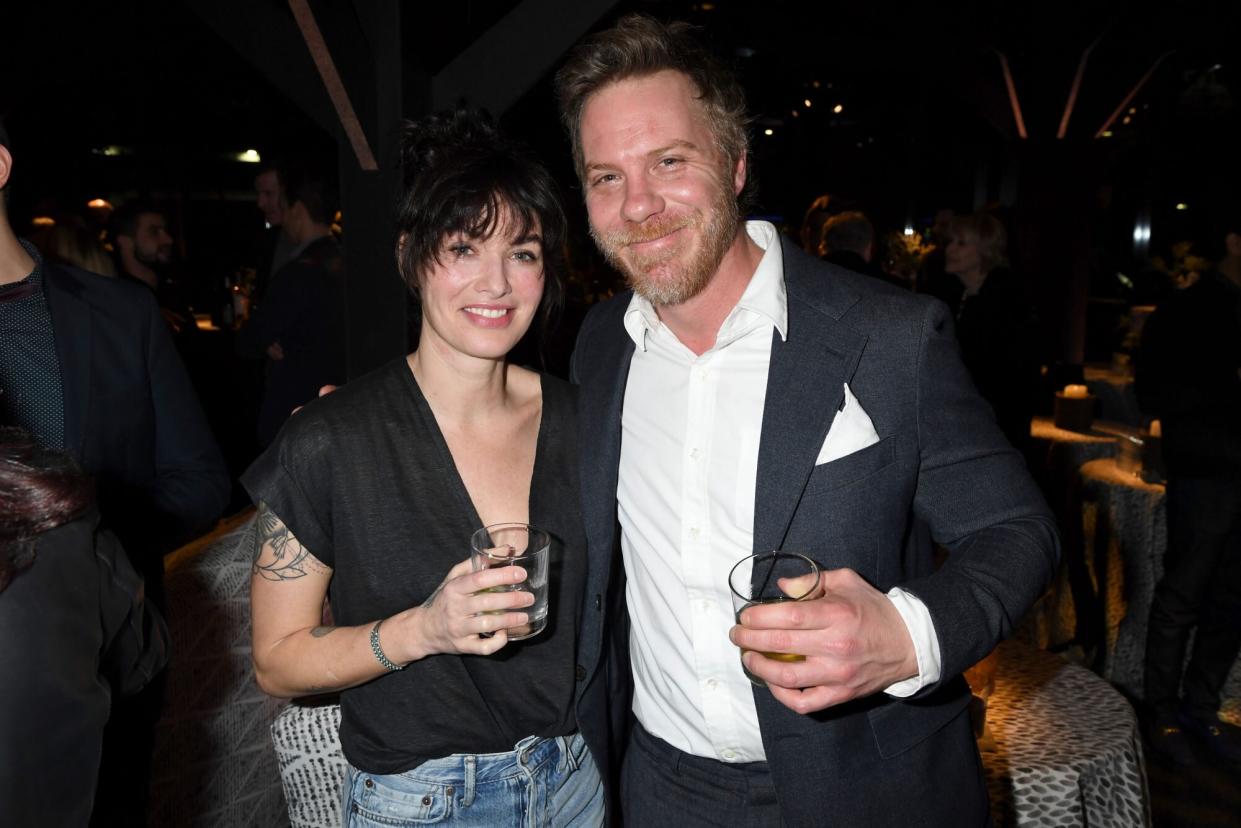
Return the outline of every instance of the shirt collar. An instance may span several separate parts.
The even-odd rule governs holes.
[[[19,242],[34,262],[34,267],[31,273],[23,279],[7,285],[0,286],[0,298],[14,298],[19,294],[23,297],[41,291],[43,278],[43,263],[41,255],[35,246],[27,240],[19,238]],[[5,297],[6,292],[11,296]]]
[[[763,221],[747,221],[745,228],[752,241],[762,249],[764,253],[745,291],[721,326],[721,332],[735,328],[739,317],[748,313],[766,320],[778,330],[782,339],[787,339],[787,297],[784,278],[782,251],[777,230],[773,224]],[[662,325],[655,308],[649,300],[634,292],[624,316],[624,324],[627,332],[638,348],[645,351],[647,335]]]

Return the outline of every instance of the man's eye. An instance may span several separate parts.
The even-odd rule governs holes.
[[[617,175],[609,173],[598,176],[595,178],[593,184],[596,185],[605,184],[617,180]]]
[[[673,167],[680,163],[681,159],[673,157],[668,157],[660,160],[660,165],[666,168]]]

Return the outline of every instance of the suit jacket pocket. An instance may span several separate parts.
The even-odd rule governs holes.
[[[883,758],[889,759],[911,748],[940,730],[962,713],[970,699],[970,693],[962,680],[958,678],[926,697],[893,701],[869,711],[868,715],[878,751]]]
[[[812,472],[803,495],[803,500],[861,480],[881,470],[889,465],[896,459],[895,436],[890,435],[879,442],[841,458],[815,467]]]

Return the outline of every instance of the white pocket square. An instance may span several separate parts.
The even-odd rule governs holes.
[[[844,457],[879,442],[879,438],[869,417],[846,383],[844,387],[844,405],[836,414],[816,460],[816,465],[827,463]]]

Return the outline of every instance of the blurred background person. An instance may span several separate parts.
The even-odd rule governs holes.
[[[104,276],[116,276],[115,266],[97,233],[93,231],[82,217],[72,214],[59,216],[47,236],[43,252],[47,262],[67,265]]]
[[[897,277],[891,276],[875,264],[876,239],[874,226],[863,212],[853,210],[833,215],[823,225],[818,254],[823,260],[855,272],[872,276],[907,290],[910,286]]]
[[[263,216],[267,234],[265,241],[264,260],[257,269],[252,299],[257,302],[261,302],[275,273],[292,260],[298,246],[284,231],[285,214],[289,206],[285,187],[280,170],[283,162],[272,160],[263,162],[254,180],[257,206]]]
[[[315,398],[320,387],[345,382],[344,258],[340,246],[332,234],[331,225],[336,208],[335,184],[320,170],[301,164],[292,164],[280,171],[289,205],[283,215],[283,232],[296,246],[293,259],[275,274],[262,305],[256,308],[249,322],[238,333],[238,351],[247,357],[266,359],[265,387],[256,429],[261,446],[268,446],[293,409]]]
[[[1037,324],[1021,283],[1007,264],[1007,235],[1003,224],[992,215],[982,213],[954,217],[949,224],[945,258],[945,271],[956,277],[957,290],[944,297],[956,316],[956,331],[964,362],[976,386],[994,410],[997,422],[1012,445],[1024,453],[1030,441],[1030,430],[1039,378]]]
[[[112,695],[132,693],[146,685],[167,661],[168,633],[161,617],[144,599],[143,584],[112,534],[100,529],[91,483],[65,454],[43,450],[26,431],[0,426],[0,663],[0,779],[0,823],[7,826],[86,825],[91,815],[105,724]]]
[[[120,278],[143,285],[153,293],[182,353],[192,344],[188,341],[197,331],[193,310],[179,281],[172,276],[170,269],[174,253],[174,239],[170,231],[166,213],[153,202],[145,199],[136,199],[119,206],[112,214],[109,221],[109,233],[117,258],[117,273]]]
[[[1241,648],[1241,217],[1235,217],[1221,234],[1224,248],[1218,266],[1166,296],[1144,327],[1136,368],[1137,393],[1144,413],[1160,418],[1167,483],[1168,543],[1163,576],[1156,586],[1149,617],[1144,682],[1145,698],[1153,717],[1148,733],[1150,746],[1163,758],[1180,765],[1195,764],[1194,741],[1226,759],[1241,762],[1241,728],[1219,720],[1222,688]]]

